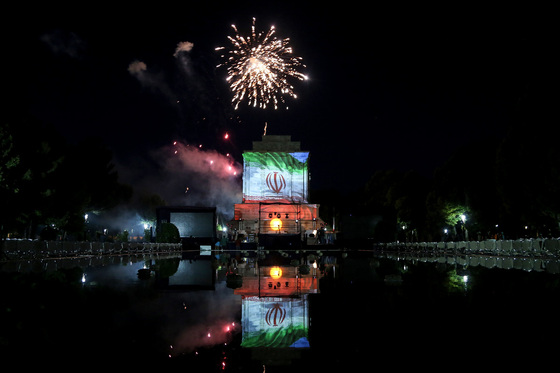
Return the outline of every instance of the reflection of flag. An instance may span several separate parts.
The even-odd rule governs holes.
[[[308,331],[308,310],[307,297],[303,294],[301,298],[297,299],[266,297],[247,297],[242,299],[242,346],[251,348],[254,347],[291,347],[296,348],[309,347],[309,342],[307,341]]]

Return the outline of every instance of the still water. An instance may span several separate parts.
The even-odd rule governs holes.
[[[99,368],[170,371],[236,372],[295,372],[373,370],[389,366],[397,370],[424,367],[437,370],[519,367],[545,367],[558,347],[560,275],[543,271],[474,266],[459,261],[427,262],[413,256],[388,258],[373,252],[330,252],[249,253],[245,257],[224,252],[214,257],[175,254],[166,256],[119,256],[36,262],[3,262],[0,268],[0,350],[3,363],[21,368],[54,368],[65,371]]]

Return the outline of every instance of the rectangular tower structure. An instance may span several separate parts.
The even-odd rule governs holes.
[[[243,203],[235,204],[233,225],[238,232],[251,237],[257,237],[261,235],[298,235],[302,238],[322,227],[322,222],[319,217],[319,205],[308,203],[309,195],[308,189],[309,179],[308,167],[309,151],[301,151],[299,142],[292,141],[290,136],[267,135],[262,137],[262,141],[253,141],[253,151],[244,151],[243,156]]]

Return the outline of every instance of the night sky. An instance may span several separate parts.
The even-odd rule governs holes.
[[[229,153],[241,164],[241,151],[251,149],[252,141],[260,140],[267,121],[267,134],[290,135],[310,152],[311,188],[351,191],[363,185],[375,171],[384,169],[415,170],[429,177],[460,146],[489,136],[504,137],[525,97],[536,89],[551,47],[542,26],[549,26],[536,12],[523,8],[407,7],[404,3],[391,8],[368,4],[333,3],[316,7],[287,2],[253,6],[202,4],[186,5],[144,4],[118,9],[97,3],[16,10],[6,17],[15,22],[3,26],[5,75],[10,93],[7,107],[15,113],[30,114],[47,123],[51,123],[73,143],[92,135],[101,137],[112,150],[119,170],[139,168],[150,173],[152,152],[178,141],[224,154]],[[265,110],[243,106],[234,111],[224,68],[215,68],[221,58],[215,47],[230,46],[226,36],[235,34],[230,25],[235,24],[241,33],[249,33],[253,16],[258,30],[266,31],[274,24],[277,37],[290,38],[295,55],[302,57],[308,81],[293,81],[298,100],[287,99],[289,110]],[[129,65],[136,60],[147,64],[142,76],[129,73]],[[178,42],[193,42],[192,50],[173,57]],[[124,182],[129,173],[121,173]]]

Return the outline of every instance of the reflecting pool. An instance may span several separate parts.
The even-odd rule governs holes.
[[[544,367],[558,347],[560,284],[560,275],[532,266],[530,270],[471,264],[489,260],[457,258],[427,260],[423,257],[390,255],[369,251],[287,251],[283,252],[222,252],[214,256],[198,256],[189,254],[105,256],[53,261],[2,262],[0,268],[0,350],[4,365],[15,364],[20,368],[55,368],[63,371],[99,368],[170,371],[245,372],[364,370],[386,369],[386,363],[395,369],[430,367],[437,370],[463,368]]]

